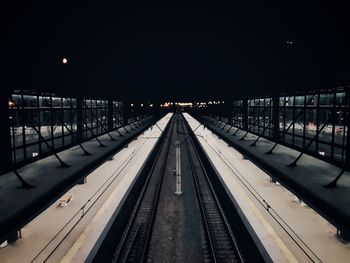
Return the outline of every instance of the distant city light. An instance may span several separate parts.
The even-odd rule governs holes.
[[[67,64],[68,63],[68,59],[67,58],[63,58],[62,61],[63,64]]]
[[[174,104],[170,102],[165,102],[165,103],[160,105],[160,107],[165,108],[167,108],[171,106],[172,105]]]
[[[135,105],[132,103],[129,105],[132,107]]]
[[[189,102],[177,102],[176,104],[182,107],[192,107],[193,105],[193,103]]]
[[[289,40],[290,41],[286,41],[286,44],[289,45],[293,45],[294,42]]]
[[[162,104],[160,104],[161,109],[162,108],[169,108],[174,105],[177,105],[178,107],[185,108],[203,108],[207,107],[207,103],[205,102],[174,102],[176,103],[170,102],[166,102]],[[152,106],[154,105],[152,104],[151,104]]]

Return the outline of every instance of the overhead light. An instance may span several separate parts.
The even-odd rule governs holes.
[[[11,108],[15,106],[15,102],[11,100],[9,100],[8,103],[9,108]]]

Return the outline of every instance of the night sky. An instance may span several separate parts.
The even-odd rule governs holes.
[[[230,1],[223,3],[171,5],[151,4],[140,4],[130,1],[75,1],[13,1],[11,5],[1,11],[3,36],[2,47],[2,90],[22,89],[73,94],[83,94],[103,97],[112,96],[129,99],[152,100],[181,100],[232,99],[244,96],[268,95],[274,92],[331,88],[341,85],[348,85],[350,80],[350,50],[348,8],[332,3],[322,4],[318,1],[278,1],[274,3],[266,1]],[[60,63],[64,57],[68,57],[68,65]]]

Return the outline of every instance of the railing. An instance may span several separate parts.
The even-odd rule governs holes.
[[[26,164],[95,137],[107,133],[124,125],[124,118],[123,111],[124,103],[120,101],[92,99],[81,99],[70,97],[59,97],[51,94],[47,95],[36,95],[17,93],[12,95],[9,101],[9,110],[11,145],[12,153],[11,153],[13,167],[17,168]]]

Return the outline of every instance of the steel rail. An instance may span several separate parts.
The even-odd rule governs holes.
[[[204,179],[210,192],[211,192],[213,199],[218,211],[218,215],[219,215],[223,223],[224,232],[228,234],[233,249],[238,262],[245,262],[244,258],[242,254],[239,249],[238,243],[223,210],[213,187],[210,180],[202,160],[198,152],[193,139],[193,134],[190,128],[186,125],[187,124],[183,124],[184,128],[190,131],[190,135],[186,141],[186,146],[188,153],[190,164],[192,174],[195,185],[198,200],[207,235],[213,262],[219,262],[217,255],[220,251],[217,251],[213,243],[212,236],[208,222],[207,215],[204,208],[203,199],[197,177],[197,173],[195,167],[193,157],[197,159],[204,176]],[[190,147],[192,147],[193,151],[190,151]],[[190,153],[193,152],[194,156]]]
[[[127,225],[121,240],[113,257],[111,262],[127,262],[134,247],[137,243],[141,225],[137,227],[137,231],[132,238],[131,232],[136,220],[138,214],[139,214],[142,203],[147,193],[147,190],[153,173],[154,173],[157,163],[161,156],[162,151],[165,146],[165,160],[162,165],[161,170],[161,177],[157,187],[156,195],[154,201],[151,211],[150,219],[148,223],[148,228],[145,241],[141,249],[141,253],[140,260],[136,262],[145,262],[147,254],[147,250],[149,243],[151,230],[155,216],[156,210],[158,204],[160,191],[163,179],[170,146],[170,140],[165,140],[166,134],[164,133],[162,144],[158,152],[150,170],[147,177],[145,184],[142,189],[140,193],[139,197],[134,207],[128,224]],[[171,122],[168,132],[172,132],[173,120],[172,118]],[[126,244],[131,237],[131,244]]]

